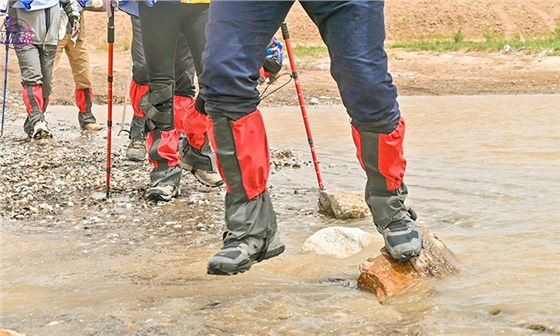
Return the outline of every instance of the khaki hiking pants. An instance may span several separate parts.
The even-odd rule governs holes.
[[[59,40],[55,60],[55,75],[52,77],[56,78],[56,73],[62,52],[65,51],[69,61],[72,71],[73,78],[77,89],[87,89],[92,86],[90,65],[86,39],[79,38],[74,46],[73,42],[70,39],[70,34],[66,34],[63,39]]]

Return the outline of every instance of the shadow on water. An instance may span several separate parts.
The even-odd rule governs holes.
[[[144,208],[162,216],[172,213],[174,218],[143,224],[142,212],[132,214],[139,220],[109,225],[93,224],[88,235],[80,223],[76,228],[56,224],[32,225],[9,219],[2,221],[1,325],[33,335],[430,335],[533,335],[538,332],[559,334],[558,277],[560,273],[560,246],[556,242],[558,234],[560,171],[560,96],[401,97],[401,108],[408,124],[406,146],[408,166],[409,203],[416,208],[421,220],[442,238],[463,262],[463,274],[430,284],[427,288],[379,304],[372,293],[355,288],[359,265],[383,245],[379,236],[363,251],[346,259],[335,259],[299,251],[307,236],[329,225],[353,226],[374,233],[371,218],[341,221],[317,216],[317,185],[312,167],[275,170],[271,176],[270,188],[286,250],[282,256],[253,266],[249,272],[232,277],[206,276],[206,261],[220,246],[219,235],[224,226],[219,206],[213,216],[197,212],[190,199],[201,191],[188,188],[189,196],[172,204]],[[356,161],[347,118],[340,106],[310,108],[310,120],[326,187],[361,192],[366,180]],[[263,111],[271,145],[308,157],[308,148],[298,108],[268,108]],[[223,191],[205,191],[210,202],[221,202]],[[124,205],[131,200],[126,195],[114,201]],[[66,209],[83,215],[88,216],[88,209]],[[195,229],[204,222],[204,230]]]

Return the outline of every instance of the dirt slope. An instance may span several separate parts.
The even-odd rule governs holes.
[[[556,0],[549,1],[543,0],[385,0],[385,10],[388,41],[396,41],[420,38],[449,37],[461,30],[462,34],[470,38],[483,40],[486,35],[527,38],[532,38],[544,36],[551,34],[560,27],[560,3]],[[294,40],[310,43],[320,43],[321,39],[314,25],[304,14],[301,6],[297,3],[286,20],[290,26]]]
[[[487,53],[459,52],[449,53],[417,52],[389,49],[390,69],[401,94],[410,95],[441,94],[555,93],[560,92],[559,78],[560,58],[544,55],[528,55],[521,53]],[[386,0],[385,10],[386,14],[387,38],[388,42],[422,38],[448,38],[459,32],[469,39],[482,40],[489,37],[528,38],[552,36],[557,29],[560,35],[560,6],[557,0]],[[97,103],[106,102],[106,77],[107,55],[106,32],[107,18],[105,13],[87,12],[86,22],[91,61],[94,77],[94,91]],[[339,103],[336,85],[330,77],[328,59],[318,59],[299,57],[300,75],[306,98],[314,98],[312,103]],[[123,102],[126,92],[130,60],[129,52],[131,40],[130,20],[126,14],[119,12],[116,16],[115,69],[114,95],[117,103]],[[321,40],[316,28],[297,2],[287,17],[293,44],[320,44]],[[55,103],[73,104],[73,84],[68,63],[63,56],[51,101]],[[9,89],[17,98],[21,89],[19,71],[13,50],[10,54]],[[274,99],[270,99],[264,104],[297,104],[291,89],[285,88],[274,95]]]

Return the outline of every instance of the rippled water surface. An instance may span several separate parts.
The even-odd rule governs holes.
[[[406,178],[410,192],[408,203],[416,208],[421,220],[453,250],[462,262],[463,271],[460,275],[434,283],[430,288],[379,304],[371,293],[357,290],[358,266],[382,246],[380,237],[359,254],[342,260],[301,253],[299,249],[306,238],[314,232],[330,225],[347,225],[374,232],[371,218],[342,221],[322,218],[311,214],[316,207],[317,193],[315,175],[311,167],[276,171],[271,177],[271,192],[278,214],[281,233],[289,248],[281,257],[255,265],[250,272],[232,277],[212,277],[205,274],[206,261],[220,245],[206,241],[160,245],[155,241],[149,241],[135,248],[92,248],[85,239],[71,235],[22,234],[12,230],[2,230],[1,264],[2,315],[0,327],[9,327],[33,335],[230,335],[301,335],[318,334],[349,335],[527,335],[540,334],[539,328],[553,333],[560,330],[560,95],[539,96],[401,97],[400,104],[407,123],[405,150],[409,165]],[[309,107],[310,120],[324,180],[328,188],[359,192],[366,182],[355,157],[347,117],[340,107]],[[280,148],[291,148],[302,155],[309,155],[299,108],[285,108],[263,108],[270,144]]]

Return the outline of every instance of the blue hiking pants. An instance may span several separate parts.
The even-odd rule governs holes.
[[[266,47],[284,20],[294,1],[241,1],[213,0],[210,6],[209,19],[206,29],[207,45],[203,55],[203,71],[200,79],[201,95],[205,102],[205,110],[213,121],[209,134],[219,162],[218,167],[227,187],[225,218],[228,234],[223,241],[241,240],[247,237],[266,239],[276,232],[276,218],[267,190],[269,170],[269,150],[263,121],[258,111],[259,95],[257,88],[260,68],[266,56]],[[343,103],[351,119],[353,136],[359,160],[368,177],[365,196],[379,230],[410,215],[404,203],[407,193],[403,178],[406,165],[402,149],[405,128],[397,103],[397,90],[387,69],[387,56],[384,50],[384,1],[301,1],[301,5],[317,26],[328,49],[331,60],[331,73],[337,83]]]
[[[384,1],[301,1],[302,6],[317,26],[328,49],[331,60],[331,73],[338,85],[343,102],[354,126],[378,133],[390,133],[397,127],[400,115],[396,101],[397,91],[387,70],[387,56],[384,50],[385,29],[384,24]],[[206,29],[207,47],[203,57],[204,69],[200,81],[202,86],[201,93],[206,102],[206,110],[211,117],[228,115],[233,119],[237,119],[256,110],[259,100],[257,85],[260,70],[266,55],[266,46],[285,18],[294,1],[238,1],[214,0],[210,5],[209,21]]]

